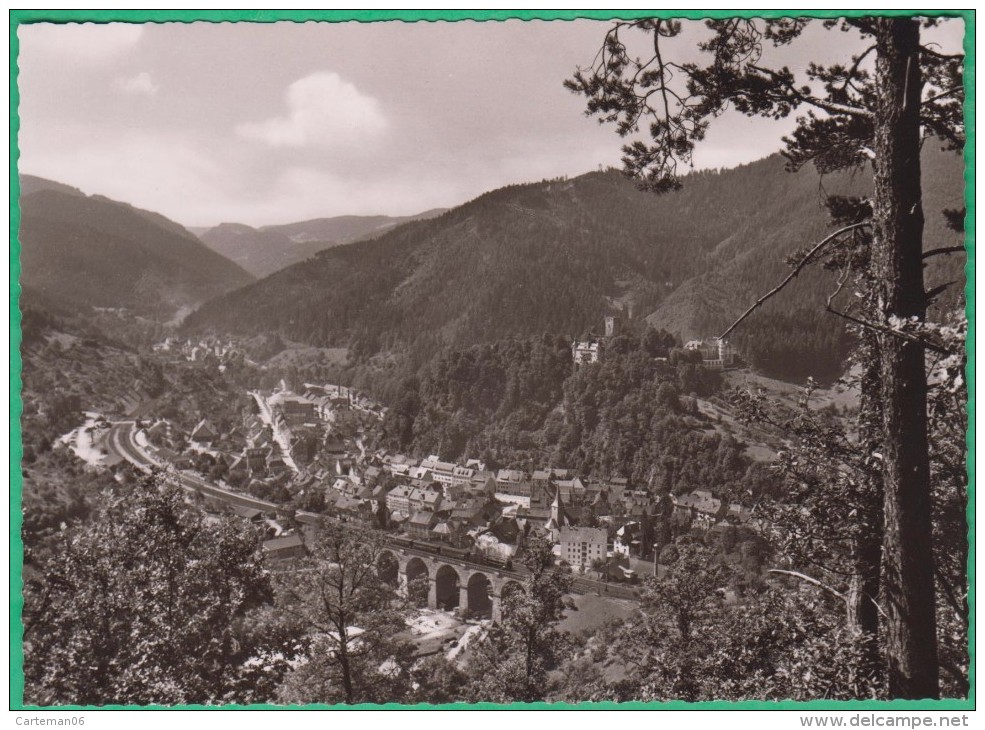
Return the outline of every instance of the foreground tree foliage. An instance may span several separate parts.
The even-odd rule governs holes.
[[[697,545],[687,545],[663,579],[646,579],[639,613],[613,635],[611,655],[625,665],[627,677],[607,687],[613,699],[708,701],[712,700],[845,699],[879,696],[879,689],[874,676],[859,669],[862,648],[834,602],[825,594],[799,594],[776,582],[738,598],[725,594],[732,568],[717,561],[712,553]]]
[[[467,690],[467,698],[471,701],[511,702],[532,702],[544,700],[548,689],[548,675],[568,658],[571,646],[569,636],[556,627],[572,604],[568,596],[573,580],[569,569],[555,563],[550,543],[535,539],[525,545],[520,561],[529,574],[522,591],[517,589],[502,596],[502,621],[491,627],[476,649],[469,667],[471,682]]]
[[[27,581],[24,620],[26,704],[189,704],[249,701],[253,696],[251,688],[242,686],[244,677],[252,672],[247,663],[258,647],[249,637],[260,638],[259,634],[242,631],[245,616],[272,598],[268,577],[261,565],[257,533],[231,522],[214,522],[185,504],[181,488],[153,476],[122,492],[108,493],[85,526],[63,533],[61,546],[39,569],[40,575]]]
[[[877,669],[881,665],[880,624],[883,618],[879,555],[882,523],[881,461],[874,435],[879,412],[864,400],[854,420],[835,419],[811,406],[812,387],[806,388],[800,409],[794,414],[780,415],[781,409],[765,398],[738,393],[738,402],[747,419],[777,426],[792,435],[791,447],[776,465],[786,485],[787,503],[762,505],[762,513],[771,522],[771,538],[778,554],[785,556],[784,567],[807,574],[828,592],[842,597],[847,609],[846,624],[864,640],[866,664]],[[967,325],[963,313],[954,313],[944,324],[925,324],[921,329],[940,351],[928,361],[929,410],[928,420],[931,448],[933,549],[935,564],[937,634],[942,695],[961,696],[968,694],[968,580],[967,501],[968,473],[965,467],[967,421],[964,347]],[[864,357],[876,345],[871,338],[860,347],[855,376],[846,377],[847,383],[873,376],[878,364]]]
[[[857,551],[859,575],[877,583],[885,617],[879,627],[883,666],[891,698],[936,697],[940,695],[932,488],[928,426],[927,348],[939,349],[919,328],[934,292],[924,292],[924,261],[930,256],[955,252],[951,249],[924,251],[920,148],[925,137],[937,137],[951,150],[963,147],[963,54],[945,55],[933,44],[921,41],[921,32],[939,24],[934,18],[860,17],[822,21],[824,29],[857,38],[863,50],[838,65],[809,64],[805,79],[798,79],[788,67],[770,67],[768,49],[795,44],[812,21],[801,17],[764,21],[738,18],[706,21],[708,36],[700,45],[708,64],[676,62],[666,48],[683,31],[680,21],[653,19],[614,23],[592,68],[578,71],[566,86],[588,98],[587,112],[615,124],[622,137],[636,133],[642,120],[649,121],[650,143],[637,140],[624,147],[626,170],[649,189],[661,193],[681,186],[678,165],[688,164],[710,121],[730,106],[747,115],[781,118],[806,109],[784,151],[793,170],[812,161],[821,173],[873,165],[875,183],[871,200],[855,207],[859,216],[806,253],[794,273],[818,258],[825,249],[855,244],[859,228],[869,232],[867,262],[872,306],[854,314],[831,305],[850,272],[844,270],[838,288],[828,300],[828,309],[867,332],[869,358],[878,365],[863,380],[863,402],[875,428],[862,446],[878,448],[878,482],[882,504],[877,516],[882,551]],[[629,50],[642,40],[648,50],[642,59]]]
[[[381,532],[359,526],[326,521],[307,543],[310,554],[305,561],[278,574],[276,582],[277,605],[303,638],[304,650],[300,660],[279,689],[277,701],[292,704],[321,703],[378,703],[403,701],[412,688],[411,666],[413,646],[397,636],[404,629],[411,609],[391,585],[380,577],[377,566],[386,543]]]

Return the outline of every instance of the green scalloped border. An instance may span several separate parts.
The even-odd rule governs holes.
[[[975,10],[681,10],[655,11],[631,10],[108,10],[13,10],[9,10],[10,86],[10,506],[9,520],[10,576],[10,652],[9,709],[62,711],[139,709],[154,710],[472,710],[770,710],[807,711],[910,710],[933,711],[974,710],[976,693],[975,634],[975,372]],[[742,16],[772,18],[794,15],[824,18],[873,15],[961,17],[965,23],[965,111],[967,142],[964,152],[965,163],[966,239],[966,310],[969,323],[966,373],[969,392],[967,441],[969,553],[969,611],[970,693],[968,699],[867,701],[837,701],[831,700],[762,702],[619,702],[478,704],[414,705],[387,704],[278,706],[265,704],[213,706],[61,706],[50,708],[23,705],[22,598],[23,545],[21,539],[22,448],[20,426],[21,413],[20,296],[18,146],[18,26],[31,23],[186,22],[376,22],[392,20],[411,22],[597,19],[601,20],[664,17],[699,19]]]

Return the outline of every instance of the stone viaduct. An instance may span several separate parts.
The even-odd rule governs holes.
[[[513,571],[475,564],[452,557],[395,545],[390,545],[381,552],[377,568],[381,576],[390,583],[397,586],[403,595],[407,595],[409,585],[415,583],[422,585],[426,579],[428,588],[427,603],[428,608],[449,610],[456,608],[472,617],[486,617],[498,622],[501,617],[501,599],[512,590],[523,590],[523,576]]]

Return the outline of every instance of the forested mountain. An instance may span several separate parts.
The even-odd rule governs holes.
[[[786,258],[816,241],[830,228],[822,201],[825,194],[866,195],[868,174],[820,176],[811,168],[788,174],[779,155],[734,169],[689,175],[680,191],[660,197],[640,192],[617,172],[593,173],[575,179],[511,186],[490,193],[431,220],[408,224],[373,241],[333,248],[245,288],[210,301],[186,320],[191,329],[250,334],[273,330],[290,339],[322,346],[349,346],[357,359],[381,352],[409,355],[414,366],[426,363],[437,349],[549,332],[576,336],[600,324],[602,315],[623,306],[683,339],[714,335],[788,272]],[[752,318],[735,341],[756,365],[777,375],[830,377],[839,371],[846,345],[841,320],[823,312],[825,299],[835,285],[832,274],[810,273]],[[961,207],[961,159],[931,150],[927,154],[927,247],[957,243],[959,234],[946,230],[940,209]],[[934,262],[960,279],[963,256]]]
[[[719,333],[725,330],[745,309],[790,273],[789,256],[818,242],[831,229],[819,204],[822,195],[849,190],[865,195],[869,188],[868,174],[853,181],[819,179],[810,169],[794,175],[783,173],[777,163],[777,180],[790,186],[780,207],[772,204],[778,191],[764,184],[753,165],[741,167],[727,173],[744,192],[740,198],[722,197],[723,213],[735,222],[735,230],[716,249],[717,262],[673,291],[647,319],[650,324],[688,337],[690,333]],[[827,296],[837,288],[836,276],[813,267],[743,324],[732,339],[753,366],[770,373],[795,378],[836,372],[846,344],[840,320],[823,310]],[[923,156],[925,249],[961,245],[963,235],[949,228],[944,211],[963,208],[963,182],[961,158],[927,147]],[[927,290],[946,281],[957,281],[938,301],[938,312],[963,302],[965,256],[931,258],[926,272]]]
[[[266,276],[290,265],[304,260],[325,249],[379,235],[406,222],[434,217],[445,211],[431,210],[415,216],[392,217],[388,216],[344,216],[315,219],[296,223],[255,228],[237,223],[224,223],[213,228],[195,231],[200,239],[210,248],[235,262],[256,276]]]
[[[550,465],[578,470],[582,475],[625,476],[637,485],[662,493],[680,493],[713,484],[720,493],[760,493],[768,479],[726,428],[700,415],[695,396],[710,397],[720,388],[718,375],[697,366],[675,344],[672,335],[649,328],[642,336],[624,334],[611,339],[600,363],[574,366],[567,340],[556,335],[441,350],[421,372],[403,383],[383,423],[388,447],[418,454],[435,453],[446,459],[480,457],[490,468],[513,467],[531,470]]]
[[[20,176],[20,193],[22,197],[44,190],[50,190],[85,198],[85,194],[77,188],[61,183],[44,178],[25,174]]]
[[[254,278],[234,263],[211,250],[180,225],[160,215],[100,196],[87,196],[73,188],[31,176],[22,176],[20,243],[21,281],[27,300],[73,311],[81,307],[125,308],[163,320],[183,309],[188,309],[216,295],[250,283]]]

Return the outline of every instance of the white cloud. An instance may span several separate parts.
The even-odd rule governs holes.
[[[159,88],[148,72],[141,72],[131,77],[117,77],[114,82],[114,86],[118,89],[128,94],[152,96],[156,94]]]
[[[330,149],[349,149],[377,138],[387,129],[387,121],[376,99],[362,93],[353,85],[343,80],[335,72],[316,72],[293,83],[288,87],[286,96],[287,114],[256,123],[245,123],[236,127],[236,133],[245,138],[259,140],[273,147],[301,147],[310,145]]]
[[[38,54],[42,56],[69,60],[70,62],[99,63],[113,58],[136,45],[143,33],[143,28],[140,24],[117,23],[102,24],[88,23],[72,23],[62,24],[41,23],[20,26],[17,31],[22,54]]]

